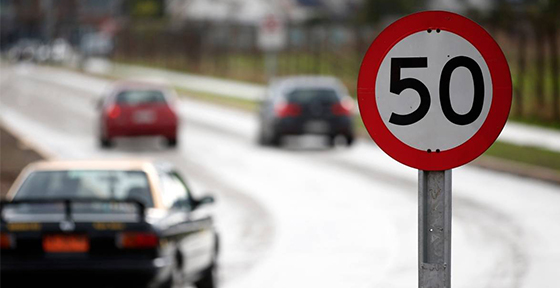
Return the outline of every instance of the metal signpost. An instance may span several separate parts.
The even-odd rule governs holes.
[[[419,209],[418,267],[420,288],[449,288],[451,284],[451,189],[451,169],[466,164],[479,156],[491,146],[502,130],[509,114],[512,93],[511,78],[507,62],[500,48],[488,33],[476,23],[460,15],[441,11],[429,11],[409,15],[395,22],[382,31],[371,45],[363,60],[358,81],[358,99],[361,116],[370,135],[380,148],[397,161],[414,168],[418,169]]]
[[[419,228],[419,237],[418,241],[419,253],[418,263],[419,267],[419,287],[450,287],[451,273],[451,218],[452,213],[451,204],[452,197],[451,192],[451,170],[439,171],[427,171],[419,170],[419,198],[418,202]]]
[[[287,38],[286,32],[283,21],[278,15],[273,14],[269,14],[263,18],[259,24],[257,43],[259,48],[266,53],[265,60],[265,70],[266,70],[268,79],[274,78],[276,74],[278,58],[276,54],[286,46]]]

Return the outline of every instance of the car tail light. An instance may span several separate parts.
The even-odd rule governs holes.
[[[109,118],[114,119],[115,119],[120,116],[121,112],[121,111],[120,107],[116,105],[111,105],[107,110],[107,114]]]
[[[0,233],[0,248],[3,249],[10,249],[14,247],[15,246],[15,242],[12,235],[7,233]]]
[[[159,237],[155,234],[151,232],[122,232],[117,239],[117,246],[124,249],[139,249],[154,248],[159,245]]]
[[[301,113],[301,108],[299,105],[290,103],[280,102],[275,107],[275,111],[276,115],[280,117],[299,116]]]
[[[353,107],[353,101],[349,99],[345,99],[338,103],[332,105],[332,113],[336,115],[350,115],[352,111]]]

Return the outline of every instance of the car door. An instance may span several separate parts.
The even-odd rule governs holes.
[[[197,200],[193,198],[186,183],[176,171],[171,171],[164,172],[161,176],[162,183],[164,187],[162,194],[163,205],[169,209],[169,216],[170,230],[173,235],[170,235],[170,239],[176,239],[176,244],[181,257],[181,268],[188,274],[195,274],[212,265],[214,259],[214,255],[216,244],[216,239],[213,226],[213,221],[209,211],[198,205]]]

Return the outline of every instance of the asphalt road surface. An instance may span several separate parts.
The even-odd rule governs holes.
[[[53,68],[28,65],[2,65],[0,81],[0,120],[30,143],[56,158],[118,158],[139,156],[167,160],[176,164],[193,184],[199,195],[208,190],[216,193],[218,203],[215,208],[224,246],[220,260],[222,286],[235,288],[316,287],[417,287],[417,171],[406,167],[389,158],[370,141],[360,139],[353,148],[326,149],[319,139],[292,140],[282,149],[263,148],[256,145],[257,120],[255,115],[191,100],[182,100],[179,107],[182,124],[178,149],[167,150],[154,139],[122,139],[112,150],[102,150],[97,146],[95,100],[110,82],[103,79]],[[538,288],[557,287],[560,280],[560,187],[552,184],[478,168],[468,165],[453,171],[453,224],[452,287],[476,288]]]

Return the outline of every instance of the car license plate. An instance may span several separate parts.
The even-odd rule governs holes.
[[[133,121],[138,124],[149,124],[155,122],[155,113],[152,111],[138,111],[133,114]]]
[[[90,247],[89,243],[89,239],[84,235],[47,235],[43,237],[43,251],[50,253],[83,253],[88,252]]]
[[[329,130],[329,126],[327,122],[323,121],[311,121],[307,123],[306,123],[304,127],[306,132],[311,133],[324,133],[328,131]]]

